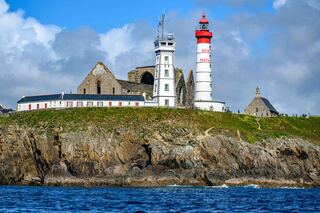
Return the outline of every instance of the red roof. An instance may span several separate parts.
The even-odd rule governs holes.
[[[209,22],[206,18],[205,14],[204,16],[203,14],[202,17],[200,21],[199,22],[199,23],[204,24],[208,24]]]

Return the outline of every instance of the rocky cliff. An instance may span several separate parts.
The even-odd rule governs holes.
[[[302,122],[296,121],[289,122],[290,128],[283,123],[278,123],[284,134],[269,135],[262,129],[271,127],[266,124],[271,121],[256,120],[251,117],[210,113],[204,114],[187,110],[164,110],[140,109],[136,111],[120,109],[109,110],[104,109],[80,110],[71,110],[23,113],[0,119],[0,184],[80,185],[113,185],[152,186],[177,184],[186,185],[218,185],[225,184],[230,185],[257,184],[269,186],[277,185],[282,186],[320,186],[320,149],[317,139],[319,132],[318,126],[319,119],[313,120],[311,132],[300,133],[308,121],[305,117]],[[237,119],[246,124],[250,120],[252,135],[241,135],[248,127],[235,124]],[[231,121],[235,122],[228,128],[220,128]],[[249,143],[247,138],[252,138],[255,134],[254,142]],[[297,131],[288,131],[291,127]],[[196,115],[200,116],[199,120],[195,119]],[[220,120],[220,124],[215,123]],[[310,139],[304,136],[308,135]]]

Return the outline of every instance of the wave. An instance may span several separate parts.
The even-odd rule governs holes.
[[[256,189],[261,188],[260,185],[254,184],[248,184],[250,185],[246,185],[242,187],[249,188],[255,188]]]
[[[305,189],[307,188],[301,187],[294,187],[284,186],[282,187],[275,187],[275,189]]]

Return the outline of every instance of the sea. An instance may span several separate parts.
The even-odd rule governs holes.
[[[261,188],[256,185],[252,185],[241,187],[230,187],[226,186],[206,187],[178,186],[173,185],[164,187],[92,187],[88,188],[82,187],[53,187],[31,186],[0,186],[0,212],[320,212],[320,188]]]

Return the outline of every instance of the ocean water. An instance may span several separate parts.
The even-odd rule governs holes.
[[[94,187],[90,188],[74,187],[40,187],[18,186],[0,186],[0,212],[108,212],[320,212],[320,188],[307,189],[291,188],[280,188],[264,189],[253,185],[245,187],[188,187],[174,186],[147,188],[125,187]]]

